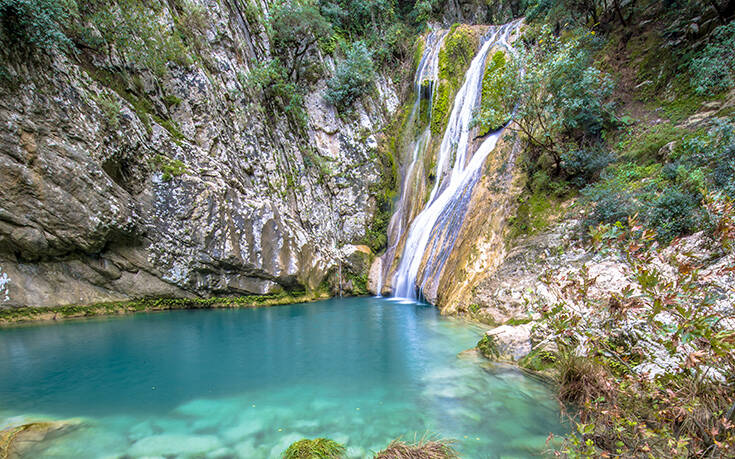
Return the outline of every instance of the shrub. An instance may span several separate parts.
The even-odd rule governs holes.
[[[698,94],[713,94],[727,90],[735,84],[735,54],[733,50],[735,46],[735,22],[731,22],[715,29],[711,36],[711,42],[689,63],[689,69],[692,75],[691,83]]]
[[[91,23],[98,32],[101,38],[87,28],[78,24],[73,27],[74,38],[91,48],[102,49],[111,45],[127,64],[141,68],[149,69],[160,79],[168,74],[170,64],[188,66],[193,62],[182,36],[193,36],[191,30],[183,34],[173,28],[162,26],[164,10],[161,1],[123,0],[108,2],[100,0],[77,0],[80,24]],[[193,26],[204,19],[192,19],[189,25]],[[191,10],[192,14],[199,17],[201,12],[195,13]]]
[[[595,186],[585,188],[582,193],[586,201],[592,205],[592,211],[583,222],[586,227],[595,226],[601,223],[605,223],[610,224],[618,222],[624,222],[638,211],[638,207],[633,198],[633,192],[624,188],[618,188],[614,186]]]
[[[317,438],[312,440],[308,439],[303,439],[296,442],[289,446],[283,454],[283,459],[339,459],[344,457],[345,453],[345,447],[335,441],[323,438]]]
[[[249,89],[260,92],[271,113],[276,112],[282,112],[298,126],[304,126],[308,118],[303,107],[303,97],[297,85],[288,79],[288,73],[278,59],[272,59],[267,61],[255,64],[241,82]]]
[[[562,153],[570,149],[578,149],[581,144],[594,151],[602,143],[603,131],[612,126],[614,121],[613,104],[609,101],[613,86],[610,76],[595,68],[591,52],[598,44],[592,33],[581,30],[570,31],[563,39],[554,36],[548,26],[543,26],[538,32],[537,45],[519,50],[516,64],[524,70],[517,79],[510,79],[509,98],[517,107],[514,117],[513,129],[517,129],[530,144],[528,163],[532,168],[540,167],[547,171],[548,175],[555,178],[562,176]],[[536,164],[545,155],[553,161],[547,165]]]
[[[364,37],[370,32],[378,33],[386,29],[388,25],[396,20],[393,2],[384,0],[319,0],[321,13],[337,28],[352,36]]]
[[[370,91],[374,83],[375,72],[371,53],[363,41],[354,42],[347,50],[345,59],[338,65],[334,76],[328,83],[328,88],[324,98],[340,110],[347,110],[353,105],[355,101]]]
[[[604,168],[614,161],[615,156],[611,153],[602,149],[578,149],[565,152],[561,156],[563,169],[570,182],[576,187],[581,188],[596,179]]]
[[[395,440],[390,443],[386,449],[376,454],[373,459],[452,459],[459,458],[458,454],[451,446],[451,442],[446,440],[432,440],[422,439],[414,444],[409,444],[400,440]]]
[[[649,219],[660,240],[664,242],[668,242],[678,236],[690,233],[696,228],[700,218],[698,214],[699,209],[698,202],[698,197],[684,192],[676,188],[670,188],[665,192],[654,202],[650,211],[650,215]]]
[[[698,167],[705,171],[705,181],[708,186],[716,190],[722,190],[731,197],[735,198],[735,130],[733,126],[734,120],[727,120],[721,119],[715,121],[714,126],[705,133],[685,138],[676,153],[679,162]]]
[[[68,9],[58,0],[0,0],[0,39],[5,47],[12,49],[17,49],[30,53],[37,50],[47,52],[64,48],[71,43],[63,32],[62,27],[68,19]]]

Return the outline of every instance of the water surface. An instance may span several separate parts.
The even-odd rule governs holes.
[[[275,458],[292,442],[305,437],[325,436],[347,444],[350,457],[369,457],[396,437],[411,439],[429,432],[456,439],[463,458],[532,457],[544,450],[547,434],[565,432],[550,388],[512,368],[491,365],[472,357],[458,359],[458,353],[474,345],[483,331],[460,321],[442,318],[434,307],[372,298],[349,298],[302,305],[252,309],[174,311],[0,330],[0,428],[21,416],[84,419],[83,427],[48,443],[32,457],[76,458],[165,456]]]

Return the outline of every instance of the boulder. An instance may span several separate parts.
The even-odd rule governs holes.
[[[491,356],[497,359],[504,360],[518,361],[529,353],[532,347],[531,342],[531,337],[532,323],[517,325],[505,325],[494,328],[486,332],[484,341],[487,343],[483,346],[479,346],[481,352],[487,357]]]

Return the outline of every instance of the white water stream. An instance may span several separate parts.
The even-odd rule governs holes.
[[[456,96],[451,114],[442,141],[438,155],[435,184],[424,208],[411,224],[401,259],[393,280],[393,293],[395,297],[416,300],[420,291],[417,280],[427,247],[434,236],[450,233],[449,242],[432,246],[431,255],[424,268],[431,268],[430,274],[438,275],[454,244],[474,187],[480,177],[482,167],[487,157],[493,150],[502,133],[502,129],[491,134],[484,140],[468,161],[467,157],[471,146],[470,135],[472,118],[480,100],[486,58],[491,49],[497,45],[510,49],[507,39],[520,24],[516,21],[492,30],[471,63],[461,87]],[[444,173],[453,155],[455,159],[451,170]]]

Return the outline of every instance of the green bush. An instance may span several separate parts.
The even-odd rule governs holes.
[[[670,188],[660,196],[653,202],[648,220],[657,233],[658,239],[664,242],[668,242],[679,236],[691,233],[698,227],[698,223],[701,221],[699,203],[701,196],[683,192],[679,189],[675,188]]]
[[[317,438],[312,440],[308,439],[303,439],[296,442],[289,446],[287,450],[283,453],[283,459],[339,459],[344,457],[346,451],[344,446],[332,440],[321,438]]]
[[[321,13],[337,28],[354,37],[364,37],[371,32],[378,32],[387,28],[386,26],[396,20],[396,16],[393,2],[388,0],[319,0]]]
[[[692,75],[691,83],[697,93],[702,94],[714,94],[727,90],[735,85],[735,39],[735,22],[731,22],[716,29],[711,36],[710,43],[690,61],[689,69]]]
[[[585,227],[596,226],[601,223],[612,224],[618,222],[626,222],[629,216],[634,215],[638,210],[638,206],[634,199],[634,192],[624,187],[618,188],[611,186],[595,186],[586,188],[582,192],[583,196],[592,208],[590,213],[586,218],[583,223]]]
[[[562,167],[567,177],[571,184],[579,188],[583,187],[597,178],[600,174],[602,170],[615,160],[615,156],[611,153],[602,149],[577,149],[562,153]]]
[[[288,79],[288,72],[278,59],[272,59],[254,65],[243,80],[245,87],[260,93],[271,112],[282,112],[298,126],[304,126],[307,121],[307,115],[303,107],[303,96],[298,86]]]
[[[704,180],[707,187],[717,190],[721,190],[731,197],[735,199],[735,126],[735,119],[726,120],[722,119],[715,121],[714,126],[704,133],[697,135],[685,137],[680,146],[675,152],[679,163],[687,164],[700,168],[705,174]]]
[[[61,28],[69,18],[68,10],[60,0],[0,0],[0,40],[5,47],[21,50],[26,53],[37,51],[49,52],[64,48],[71,43]]]
[[[193,61],[190,52],[182,37],[194,37],[193,32],[181,33],[177,30],[162,25],[164,10],[161,0],[118,0],[111,2],[100,0],[77,0],[79,20],[71,30],[75,40],[93,49],[106,50],[112,46],[129,65],[150,70],[160,78],[168,74],[169,65],[189,66]],[[198,27],[204,19],[200,17],[204,12],[192,10],[185,11],[186,22],[179,23],[179,27]],[[101,37],[83,25],[88,23],[93,25]]]
[[[346,57],[337,67],[334,77],[328,83],[328,88],[325,95],[325,99],[342,111],[349,109],[357,99],[368,93],[374,85],[375,71],[371,53],[363,41],[359,41],[352,44],[346,51]]]

